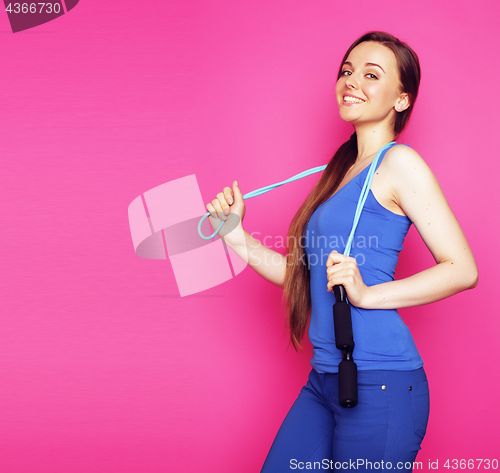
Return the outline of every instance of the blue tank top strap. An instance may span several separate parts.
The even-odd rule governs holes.
[[[374,159],[359,175],[360,175],[366,170],[368,171],[365,177],[364,184],[360,195],[358,201],[350,234],[344,251],[344,255],[349,256],[354,235],[366,200],[369,194],[372,180],[374,175],[387,151],[397,144],[394,140],[380,149],[377,153]]]

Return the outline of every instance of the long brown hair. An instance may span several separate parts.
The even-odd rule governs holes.
[[[358,152],[356,132],[350,138],[339,147],[323,172],[320,178],[294,217],[288,230],[287,239],[286,269],[283,296],[286,300],[286,319],[290,332],[290,341],[297,352],[301,345],[301,341],[305,333],[311,315],[311,302],[309,272],[306,255],[302,243],[308,222],[315,209],[329,198],[336,190],[348,171],[356,161]],[[340,64],[337,80],[341,77],[342,66],[347,59],[353,48],[365,41],[375,41],[391,49],[395,55],[397,61],[402,92],[407,93],[409,97],[410,105],[406,110],[397,113],[394,126],[395,140],[406,126],[408,122],[417,97],[421,74],[418,56],[408,45],[388,33],[377,31],[372,31],[361,36],[349,47]]]

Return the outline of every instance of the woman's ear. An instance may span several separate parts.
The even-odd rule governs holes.
[[[409,97],[407,93],[402,93],[396,104],[395,108],[397,112],[401,112],[405,110],[410,106],[410,102]]]

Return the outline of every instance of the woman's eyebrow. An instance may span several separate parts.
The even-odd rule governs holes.
[[[365,66],[370,65],[378,67],[385,73],[384,69],[379,65],[375,63],[367,62],[366,61]],[[352,68],[352,63],[348,61],[344,62],[344,64],[347,64],[351,66]]]

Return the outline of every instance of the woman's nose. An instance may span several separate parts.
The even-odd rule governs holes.
[[[357,87],[357,80],[353,77],[355,76],[351,75],[347,78],[346,82],[346,86],[348,87],[355,88]]]
[[[350,80],[348,81],[346,81],[346,86],[354,89],[356,88],[356,85],[354,81]]]

